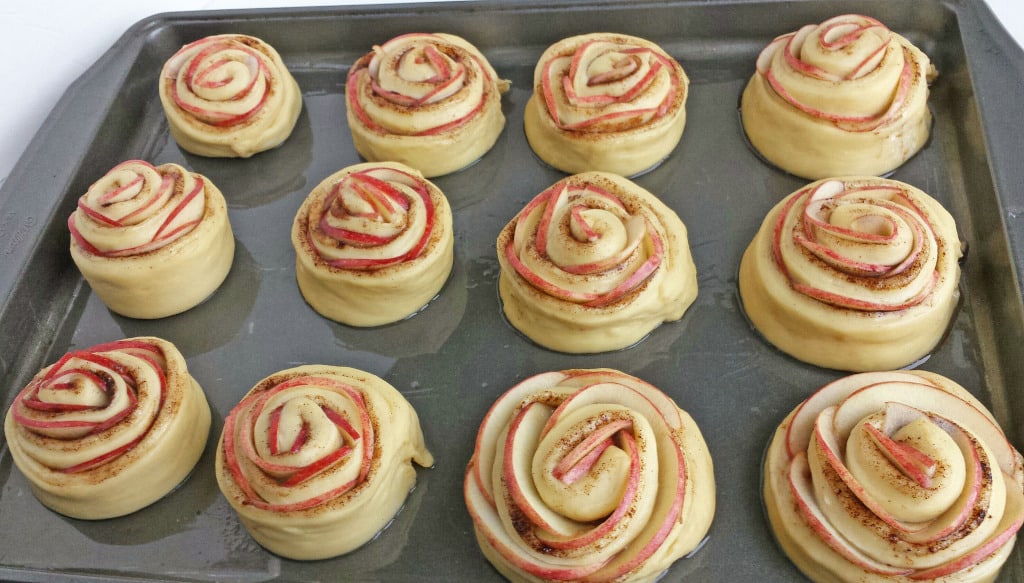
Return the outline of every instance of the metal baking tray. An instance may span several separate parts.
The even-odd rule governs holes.
[[[806,394],[841,374],[800,363],[768,346],[745,322],[736,293],[737,262],[769,207],[805,182],[763,164],[744,142],[736,105],[759,50],[775,36],[847,11],[873,15],[923,48],[941,72],[932,88],[933,138],[923,151],[892,175],[928,191],[950,209],[971,249],[963,267],[963,301],[948,337],[921,367],[953,377],[989,403],[1019,449],[1024,443],[1024,313],[1020,295],[1024,209],[1022,146],[1024,56],[980,0],[604,1],[519,1],[162,14],[138,23],[70,87],[9,177],[0,195],[0,399],[5,409],[32,374],[67,350],[128,336],[157,335],[176,343],[208,396],[215,415],[209,446],[190,479],[160,502],[127,517],[95,522],[64,518],[39,505],[0,442],[0,578],[26,580],[141,579],[219,581],[305,580],[388,581],[500,581],[478,549],[462,496],[462,477],[482,415],[497,396],[520,379],[545,370],[610,366],[638,376],[664,389],[699,422],[716,464],[718,510],[707,544],[691,558],[674,564],[665,581],[790,581],[800,576],[776,546],[762,513],[759,485],[761,454],[775,426]],[[635,181],[661,197],[686,222],[699,276],[700,296],[681,321],[664,325],[634,348],[606,354],[570,357],[530,344],[502,319],[497,291],[496,234],[529,199],[564,175],[541,164],[525,142],[521,122],[536,60],[545,47],[566,36],[597,31],[625,32],[656,41],[681,62],[692,80],[687,126],[680,145],[664,163]],[[438,298],[412,319],[381,328],[355,329],[324,320],[304,303],[296,287],[289,231],[295,210],[314,185],[337,169],[358,162],[344,117],[343,83],[348,66],[375,43],[410,31],[450,31],[475,43],[513,88],[502,100],[509,123],[493,150],[474,166],[434,181],[447,194],[455,214],[456,244],[454,273]],[[229,409],[264,375],[301,363],[350,365],[379,375],[398,388],[417,410],[437,466],[419,471],[418,485],[393,523],[372,542],[345,557],[308,563],[280,559],[254,544],[216,488],[212,449]],[[181,315],[155,321],[132,320],[112,314],[93,296],[69,258],[65,220],[86,188],[116,163],[130,158],[179,163],[212,179],[225,194],[238,246],[233,268],[222,288],[205,303]],[[215,160],[184,154],[170,137],[156,93],[161,64],[187,41],[224,31],[258,35],[277,48],[304,91],[304,109],[293,135],[281,148],[246,160]],[[1004,569],[1000,581],[1024,581],[1024,552],[1018,548]]]

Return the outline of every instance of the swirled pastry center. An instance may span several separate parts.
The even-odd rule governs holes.
[[[271,93],[273,69],[265,64],[269,57],[258,50],[261,45],[256,42],[245,42],[245,37],[238,36],[233,38],[219,37],[197,41],[183,48],[168,61],[163,70],[164,76],[173,80],[171,95],[176,105],[208,125],[219,127],[228,127],[243,123],[261,112]]]
[[[898,311],[917,305],[927,299],[939,278],[937,265],[944,242],[937,238],[927,215],[902,188],[887,185],[849,186],[840,181],[826,181],[791,198],[776,219],[774,243],[772,247],[774,260],[795,291],[827,304],[860,311]]]
[[[422,180],[402,171],[389,168],[376,168],[348,174],[331,189],[325,197],[310,206],[307,238],[320,257],[332,266],[345,269],[372,270],[419,257],[430,239],[434,226],[435,206],[428,189]]]
[[[641,126],[665,114],[674,103],[681,84],[669,57],[650,47],[634,45],[625,40],[618,40],[591,39],[577,46],[574,52],[555,56],[544,63],[541,73],[541,86],[547,109],[556,125],[562,129],[589,132],[621,131]]]
[[[11,410],[15,422],[27,430],[22,447],[27,454],[46,467],[68,473],[85,471],[112,460],[129,450],[145,436],[156,418],[166,396],[167,385],[163,355],[156,346],[142,342],[121,341],[66,354],[44,374],[36,378],[17,396]]]
[[[765,492],[774,528],[788,551],[810,576],[827,569],[844,581],[878,581],[904,576],[912,580],[990,580],[1006,556],[1005,546],[1011,542],[1024,521],[1024,464],[988,411],[963,388],[938,375],[916,371],[868,373],[846,377],[821,388],[790,415],[769,449]]]
[[[595,306],[607,305],[620,299],[643,284],[657,269],[664,259],[664,246],[661,235],[654,229],[641,211],[609,191],[590,183],[577,184],[563,181],[537,196],[518,216],[513,237],[505,251],[508,261],[527,282],[548,294],[567,301]]]
[[[80,246],[94,254],[112,257],[141,254],[161,248],[190,232],[202,220],[206,206],[204,178],[172,164],[155,167],[146,162],[134,160],[119,164],[93,185],[78,201],[78,211],[69,218],[69,229]]]
[[[425,136],[438,134],[460,126],[475,118],[483,109],[490,93],[496,90],[495,81],[490,68],[469,44],[444,35],[418,34],[401,35],[379,46],[374,46],[371,54],[354,65],[348,77],[349,104],[358,118],[366,127],[381,133],[411,136]]]

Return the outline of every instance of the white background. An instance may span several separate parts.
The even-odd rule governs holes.
[[[0,186],[5,181],[11,169],[54,105],[70,84],[108,49],[132,24],[152,14],[169,11],[283,6],[392,4],[403,0],[390,0],[374,2],[355,0],[328,1],[308,0],[104,0],[98,1],[42,0],[5,1],[0,9],[0,54],[3,64],[0,68]],[[1020,0],[986,0],[1019,45],[1024,43],[1024,2]],[[1024,132],[1024,121],[1019,131]]]

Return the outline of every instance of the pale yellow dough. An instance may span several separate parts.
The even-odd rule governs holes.
[[[510,389],[496,401],[482,421],[464,483],[466,501],[482,553],[510,581],[536,583],[559,580],[651,582],[659,579],[674,562],[700,547],[714,517],[716,489],[711,457],[697,424],[663,392],[639,379],[612,369],[577,369],[534,375]],[[617,436],[590,470],[570,484],[563,483],[554,469],[590,432],[600,432],[623,419],[637,444],[645,444],[631,470],[629,449]],[[563,555],[540,542],[547,533],[545,522],[590,541]],[[520,488],[527,492],[525,501],[518,501],[505,467],[526,463]],[[638,480],[632,504],[626,497],[630,472],[635,471]],[[553,570],[563,570],[557,578]]]
[[[644,39],[622,34],[594,33],[566,38],[549,47],[542,55],[535,69],[533,93],[526,105],[524,116],[525,133],[532,149],[546,163],[567,173],[602,171],[628,176],[639,174],[657,165],[674,150],[681,138],[686,120],[685,107],[689,81],[680,64],[657,45]],[[638,64],[626,77],[608,82],[588,83],[608,75],[619,64],[632,61]],[[564,78],[574,87],[572,97],[565,86]]]
[[[239,34],[224,34],[207,37],[186,45],[166,62],[160,76],[159,93],[171,134],[182,149],[194,154],[210,157],[236,157],[247,158],[257,153],[277,147],[290,136],[303,106],[300,88],[275,49],[258,38]],[[219,50],[206,54],[202,52],[212,45],[221,45]],[[190,68],[196,59],[194,75],[189,77]],[[254,70],[248,65],[257,63],[259,67]],[[207,112],[197,114],[193,107]]]
[[[906,367],[929,353],[942,339],[958,303],[962,247],[953,218],[937,201],[915,187],[897,181],[870,177],[854,177],[817,181],[789,195],[769,212],[742,259],[739,274],[739,289],[745,312],[753,325],[773,345],[800,360],[823,367],[852,371],[881,370]],[[921,236],[879,245],[869,243],[864,260],[869,261],[874,253],[893,264],[908,259],[915,241],[922,246],[921,258],[901,273],[864,276],[824,263],[795,240],[802,232],[802,204],[816,189],[832,187],[862,201],[846,207],[883,221],[893,221],[901,234],[913,233],[915,226],[921,226]],[[869,306],[855,308],[809,295],[797,289],[800,284],[846,297],[850,300],[888,304],[886,310]],[[779,256],[786,270],[781,269],[772,247],[779,217],[795,199],[785,216]],[[840,239],[833,242],[823,235],[820,243],[835,252],[853,254]],[[833,226],[847,226],[852,213],[833,212]],[[907,198],[895,205],[908,211],[903,219],[890,211],[896,193]],[[868,191],[859,196],[855,189],[873,187],[890,190]],[[922,216],[913,211],[912,205],[921,211]],[[892,307],[909,303],[901,309]]]
[[[744,130],[752,146],[768,161],[791,174],[812,180],[833,176],[858,175],[882,175],[900,166],[923,147],[929,136],[932,118],[927,105],[928,83],[937,74],[927,56],[906,39],[866,16],[843,15],[816,26],[810,24],[797,32],[777,38],[759,56],[757,69],[742,94],[741,114]],[[830,51],[816,44],[825,29],[849,31],[838,27],[869,27],[853,44]],[[786,42],[792,37],[797,61],[820,69],[817,76],[791,64],[786,58]],[[849,71],[866,58],[868,63],[856,73]],[[769,80],[769,72],[777,86]]]
[[[117,255],[106,255],[89,250],[73,237],[70,246],[71,256],[94,292],[109,309],[124,316],[143,319],[161,318],[183,312],[199,304],[212,294],[226,278],[233,262],[235,242],[228,217],[226,202],[220,190],[208,179],[174,164],[166,164],[152,169],[162,175],[174,174],[190,188],[193,183],[201,183],[203,201],[198,209],[198,224],[185,233],[161,246],[141,250],[136,253],[125,251],[139,244],[138,236],[142,230],[155,229],[172,207],[168,205],[143,222],[135,225],[111,227],[91,219],[79,208],[71,218],[91,245],[116,245],[110,251]],[[90,190],[108,179],[109,174]],[[122,165],[110,171],[115,174]],[[118,239],[126,241],[117,246]]]
[[[571,353],[592,353],[619,349],[634,345],[662,323],[680,319],[697,296],[696,269],[690,253],[686,228],[677,215],[654,195],[625,178],[611,173],[592,172],[567,177],[544,192],[503,228],[497,239],[497,253],[501,269],[499,288],[505,314],[511,324],[536,343],[553,350]],[[538,226],[547,204],[541,200],[565,187],[569,205],[559,207],[550,229],[562,234],[548,238],[546,250],[537,249]],[[593,227],[602,234],[590,243],[571,235],[572,213],[565,210],[574,205],[589,206]],[[588,274],[576,274],[566,271],[572,264],[607,261],[607,269]],[[659,263],[644,280],[628,290],[618,288],[633,275],[647,269],[652,261]],[[510,244],[514,256],[543,281],[532,283],[509,261]],[[634,250],[630,252],[629,224],[643,224],[645,229]],[[587,188],[599,188],[625,205],[619,209],[603,195],[589,195]],[[588,294],[586,298],[574,299],[566,294]],[[562,291],[553,294],[548,286],[554,286]]]
[[[424,467],[433,466],[433,458],[425,446],[416,411],[396,389],[378,377],[356,369],[321,365],[307,365],[280,371],[260,381],[230,413],[217,449],[216,472],[220,489],[256,542],[280,556],[300,560],[322,559],[348,553],[374,538],[394,518],[417,480],[413,462]],[[295,486],[286,484],[287,471],[280,478],[264,471],[257,463],[290,464],[299,467],[328,455],[345,444],[353,448],[350,453]],[[268,419],[276,408],[282,407],[279,435],[287,435],[286,450],[294,437],[284,428],[290,423],[293,428],[307,422],[311,428],[310,436],[297,453],[271,454],[267,449],[270,439]],[[355,429],[359,438],[345,437],[344,430],[321,412],[331,408]],[[269,395],[262,409],[259,398]],[[363,447],[372,439],[372,452]]]
[[[375,326],[398,321],[418,311],[437,295],[447,280],[452,268],[454,241],[450,206],[442,192],[414,169],[397,163],[365,163],[348,167],[328,177],[314,188],[296,214],[291,236],[296,253],[296,278],[303,297],[318,313],[332,320],[354,326]],[[433,215],[432,226],[424,214],[426,210],[412,190],[403,190],[412,202],[411,211],[390,220],[382,216],[361,221],[356,226],[362,233],[377,229],[401,233],[393,242],[381,246],[358,247],[338,242],[319,228],[320,217],[325,213],[323,205],[337,185],[353,174],[394,171],[406,182],[417,185],[428,193]],[[354,268],[330,265],[331,260],[393,258],[412,251],[422,236],[427,238],[421,252],[413,257],[371,268]]]
[[[137,386],[138,404],[128,416],[106,429],[72,438],[47,436],[21,424],[15,419],[15,409],[24,410],[20,396],[8,412],[4,424],[5,438],[15,464],[27,478],[34,494],[43,504],[61,514],[82,519],[105,519],[132,513],[159,500],[186,479],[201,456],[209,433],[211,414],[203,390],[187,371],[185,359],[172,343],[153,337],[138,337],[122,342],[150,344],[163,355],[166,390],[164,401],[160,403],[159,377],[150,363],[132,349],[106,349],[95,353],[114,361],[126,369]],[[69,364],[107,374],[116,381],[118,398],[107,409],[119,407],[123,384],[117,370],[73,358]],[[138,440],[128,451],[101,464],[68,473],[63,470],[108,453],[133,440]],[[56,420],[102,422],[106,418],[101,404],[99,410],[56,413]],[[44,377],[56,364],[45,368],[36,375],[27,390],[35,384],[45,385]]]
[[[415,168],[427,177],[436,177],[456,171],[476,161],[492,148],[505,125],[500,95],[508,90],[510,83],[500,78],[479,50],[463,38],[445,33],[412,33],[393,38],[358,60],[349,71],[346,92],[346,115],[356,150],[368,161],[395,161]],[[445,62],[440,69],[429,66],[436,54]],[[451,74],[442,73],[445,66]]]
[[[875,539],[856,529],[847,530],[839,517],[831,523],[847,541],[863,551],[863,557],[876,560],[884,568],[898,567],[904,574],[886,574],[870,571],[852,562],[831,547],[815,530],[799,510],[788,476],[796,455],[803,456],[804,450],[788,452],[787,435],[800,406],[786,417],[775,432],[765,457],[763,484],[764,501],[772,530],[783,551],[806,576],[817,583],[908,583],[917,580],[911,571],[935,567],[969,554],[978,542],[978,533],[961,539],[959,534],[950,535],[950,545],[937,545],[938,551],[930,551],[927,544],[904,544],[903,550],[885,560],[890,544],[889,538]],[[854,391],[880,383],[902,383],[923,384],[956,396],[968,403],[994,424],[991,413],[963,387],[935,373],[916,371],[862,373],[838,380],[832,386],[845,385],[843,391],[833,391],[828,385],[820,391],[838,393],[839,397],[814,405],[815,411],[826,406],[837,406]],[[1024,498],[1024,460],[1010,445],[1003,445],[1011,451],[1008,469],[992,462],[993,500],[979,529],[990,533],[1000,520],[1008,497]],[[996,580],[1000,569],[1014,549],[1015,535],[1004,544],[969,567],[926,580],[944,583],[986,583]],[[823,491],[815,482],[816,500],[812,503],[824,509],[830,508],[831,500],[822,501]],[[886,485],[863,483],[882,502],[888,498],[882,493]],[[900,387],[896,384],[889,400],[902,403]],[[921,496],[919,491],[910,509],[935,497]],[[984,452],[993,457],[997,444],[984,442]],[[885,411],[871,411],[868,420],[884,419]],[[852,524],[874,524],[854,513]],[[811,480],[819,480],[820,470],[811,469]],[[968,422],[963,418],[949,418],[952,422],[962,425]],[[844,457],[851,470],[850,456],[851,444]],[[895,478],[896,487],[906,489],[900,483],[904,478]],[[808,451],[814,448],[815,438],[811,437]],[[954,462],[959,452],[954,446],[952,453]],[[808,456],[812,465],[824,464]],[[837,503],[835,512],[843,513],[842,505]],[[932,487],[933,491],[949,485],[941,484]],[[798,440],[802,449],[807,438]],[[839,441],[846,443],[845,436],[839,435]],[[943,453],[932,453],[942,460]],[[903,540],[897,533],[892,540]],[[945,519],[940,515],[936,520],[941,523]],[[936,478],[941,479],[943,474],[936,472]]]

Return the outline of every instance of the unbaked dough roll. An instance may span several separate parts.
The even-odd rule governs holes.
[[[972,583],[993,581],[1012,550],[1024,517],[1024,459],[1011,445],[988,410],[964,388],[939,374],[916,371],[857,373],[824,386],[790,413],[775,432],[764,465],[763,493],[771,526],[783,550],[808,577],[817,582],[872,583],[926,581]]]
[[[500,95],[509,89],[510,82],[500,79],[481,52],[463,38],[449,34],[412,33],[398,36],[373,49],[354,63],[348,74],[346,90],[346,113],[354,144],[359,154],[369,161],[396,161],[415,168],[428,177],[440,176],[461,169],[482,157],[495,143],[505,124]]]
[[[137,337],[68,352],[55,363],[41,370],[15,398],[4,422],[5,437],[15,464],[22,471],[39,501],[59,513],[82,519],[104,519],[132,513],[162,498],[188,476],[204,450],[212,417],[203,390],[189,374],[184,358],[172,343],[153,337]]]
[[[672,399],[653,386],[635,377],[610,369],[578,369],[540,374],[526,379],[498,398],[482,421],[464,481],[465,499],[483,555],[506,577],[515,582],[571,581],[654,581],[677,560],[696,549],[704,539],[715,512],[715,484],[711,457],[697,425]]]
[[[69,217],[68,226],[72,236],[70,249],[73,260],[98,297],[113,311],[128,317],[152,319],[180,313],[200,303],[215,291],[228,275],[234,256],[234,240],[223,195],[209,179],[175,164],[168,163],[156,167],[144,161],[132,160],[118,165],[90,187],[79,200],[77,210]]]
[[[856,15],[842,15],[776,38],[758,56],[755,72],[741,97],[741,117],[748,140],[763,157],[785,171],[809,179],[849,175],[882,175],[900,166],[923,147],[930,133],[931,117],[927,104],[928,84],[937,74],[925,53],[872,17]]]
[[[828,368],[855,371],[896,369],[910,364],[929,353],[942,339],[957,305],[962,245],[952,216],[935,200],[915,187],[893,180],[869,177],[854,177],[817,181],[789,195],[770,211],[743,256],[739,274],[739,289],[745,311],[753,324],[770,343],[800,360]]]
[[[689,81],[681,65],[657,45],[644,39],[621,34],[593,33],[564,39],[549,47],[542,55],[535,69],[533,93],[525,108],[525,132],[532,149],[546,163],[568,173],[603,171],[629,176],[651,169],[672,152],[681,138],[685,123],[685,107]]]
[[[499,286],[504,312],[510,323],[536,343],[561,352],[588,353],[619,349],[635,344],[663,322],[678,320],[697,296],[696,270],[688,247],[687,230],[677,215],[654,195],[625,178],[611,173],[590,172],[564,178],[534,198],[500,233],[497,240],[497,252],[501,270]]]
[[[194,154],[211,157],[249,157],[256,153],[275,148],[286,140],[294,128],[302,107],[302,97],[299,87],[274,48],[256,37],[239,34],[223,34],[204,38],[185,45],[165,63],[160,77],[159,94],[171,133],[181,148]]]
[[[388,524],[402,506],[417,477],[412,461],[426,468],[434,461],[424,442],[416,412],[397,389],[372,374],[345,367],[306,365],[277,372],[256,384],[226,418],[216,457],[216,473],[219,487],[254,539],[273,553],[289,558],[303,560],[321,559],[348,553],[370,540]]]
[[[348,167],[328,177],[314,188],[297,212],[292,231],[292,242],[295,249],[297,282],[305,299],[318,313],[332,320],[355,326],[374,326],[398,321],[416,312],[438,294],[452,270],[454,241],[451,210],[443,193],[414,169],[397,163],[365,163]]]

